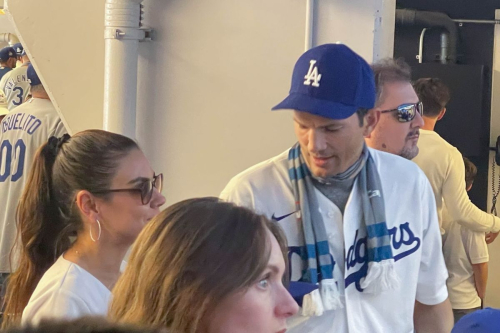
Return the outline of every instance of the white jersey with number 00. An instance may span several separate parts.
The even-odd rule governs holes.
[[[0,81],[0,88],[3,92],[6,98],[7,106],[8,110],[12,110],[23,103],[26,99],[30,92],[31,88],[30,84],[27,78],[27,73],[28,63],[19,67],[14,69],[5,74]]]
[[[18,202],[26,182],[36,150],[52,136],[60,137],[67,132],[58,114],[50,100],[35,98],[28,101],[18,108],[7,114],[0,124],[0,273],[6,273],[10,272],[9,254],[16,237],[16,227],[15,214]],[[17,263],[13,262],[14,268]]]

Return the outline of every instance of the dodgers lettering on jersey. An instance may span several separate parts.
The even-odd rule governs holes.
[[[355,235],[352,245],[348,247],[345,258],[346,268],[345,289],[354,282],[356,288],[359,292],[363,292],[360,283],[361,279],[365,277],[368,269],[367,248],[367,235],[359,236],[363,231],[357,229]],[[421,244],[420,238],[415,235],[411,228],[409,223],[405,222],[396,227],[389,229],[392,247],[395,254],[393,260],[398,261],[416,252],[419,248]],[[290,265],[289,278],[292,279],[292,273],[299,272],[301,277],[303,272],[302,260],[293,260],[293,255],[297,255],[302,259],[307,258],[306,246],[290,246],[288,249],[288,257]],[[302,282],[302,279],[297,280]]]
[[[345,287],[347,288],[350,284],[355,283],[355,287],[360,292],[364,292],[360,285],[360,280],[366,276],[368,268],[367,250],[367,236],[360,237],[360,228],[355,232],[354,243],[350,246],[345,259],[347,271],[346,269]],[[414,232],[411,229],[410,224],[408,222],[400,224],[399,228],[395,227],[389,229],[389,232],[394,253],[394,261],[400,260],[414,253],[419,249],[421,242],[420,238],[415,236]]]
[[[39,128],[42,123],[41,120],[34,116],[34,115],[22,113],[18,113],[11,115],[7,115],[4,120],[1,124],[2,133],[6,133],[8,131],[17,130],[24,131],[31,135]]]

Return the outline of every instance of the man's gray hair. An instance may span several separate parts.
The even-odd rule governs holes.
[[[402,82],[406,82],[411,83],[411,69],[409,65],[401,58],[395,60],[391,58],[386,58],[378,61],[372,64],[371,67],[374,73],[376,90],[377,95],[376,98],[376,107],[382,103],[382,98],[383,88],[386,83]]]
[[[46,93],[46,89],[45,91],[43,84],[39,84],[37,85],[31,86],[31,93],[33,96],[33,93]]]

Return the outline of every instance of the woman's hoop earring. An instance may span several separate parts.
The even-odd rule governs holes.
[[[92,234],[92,227],[90,227],[90,237],[93,242],[95,242],[99,240],[101,236],[101,226],[99,220],[96,219],[96,221],[98,225],[98,230],[99,230],[97,239],[94,239],[93,235]]]

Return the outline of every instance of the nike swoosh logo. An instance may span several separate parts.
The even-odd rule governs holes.
[[[295,211],[288,214],[281,216],[277,217],[276,218],[274,212],[271,218],[272,220],[277,222],[295,213],[295,212]]]

